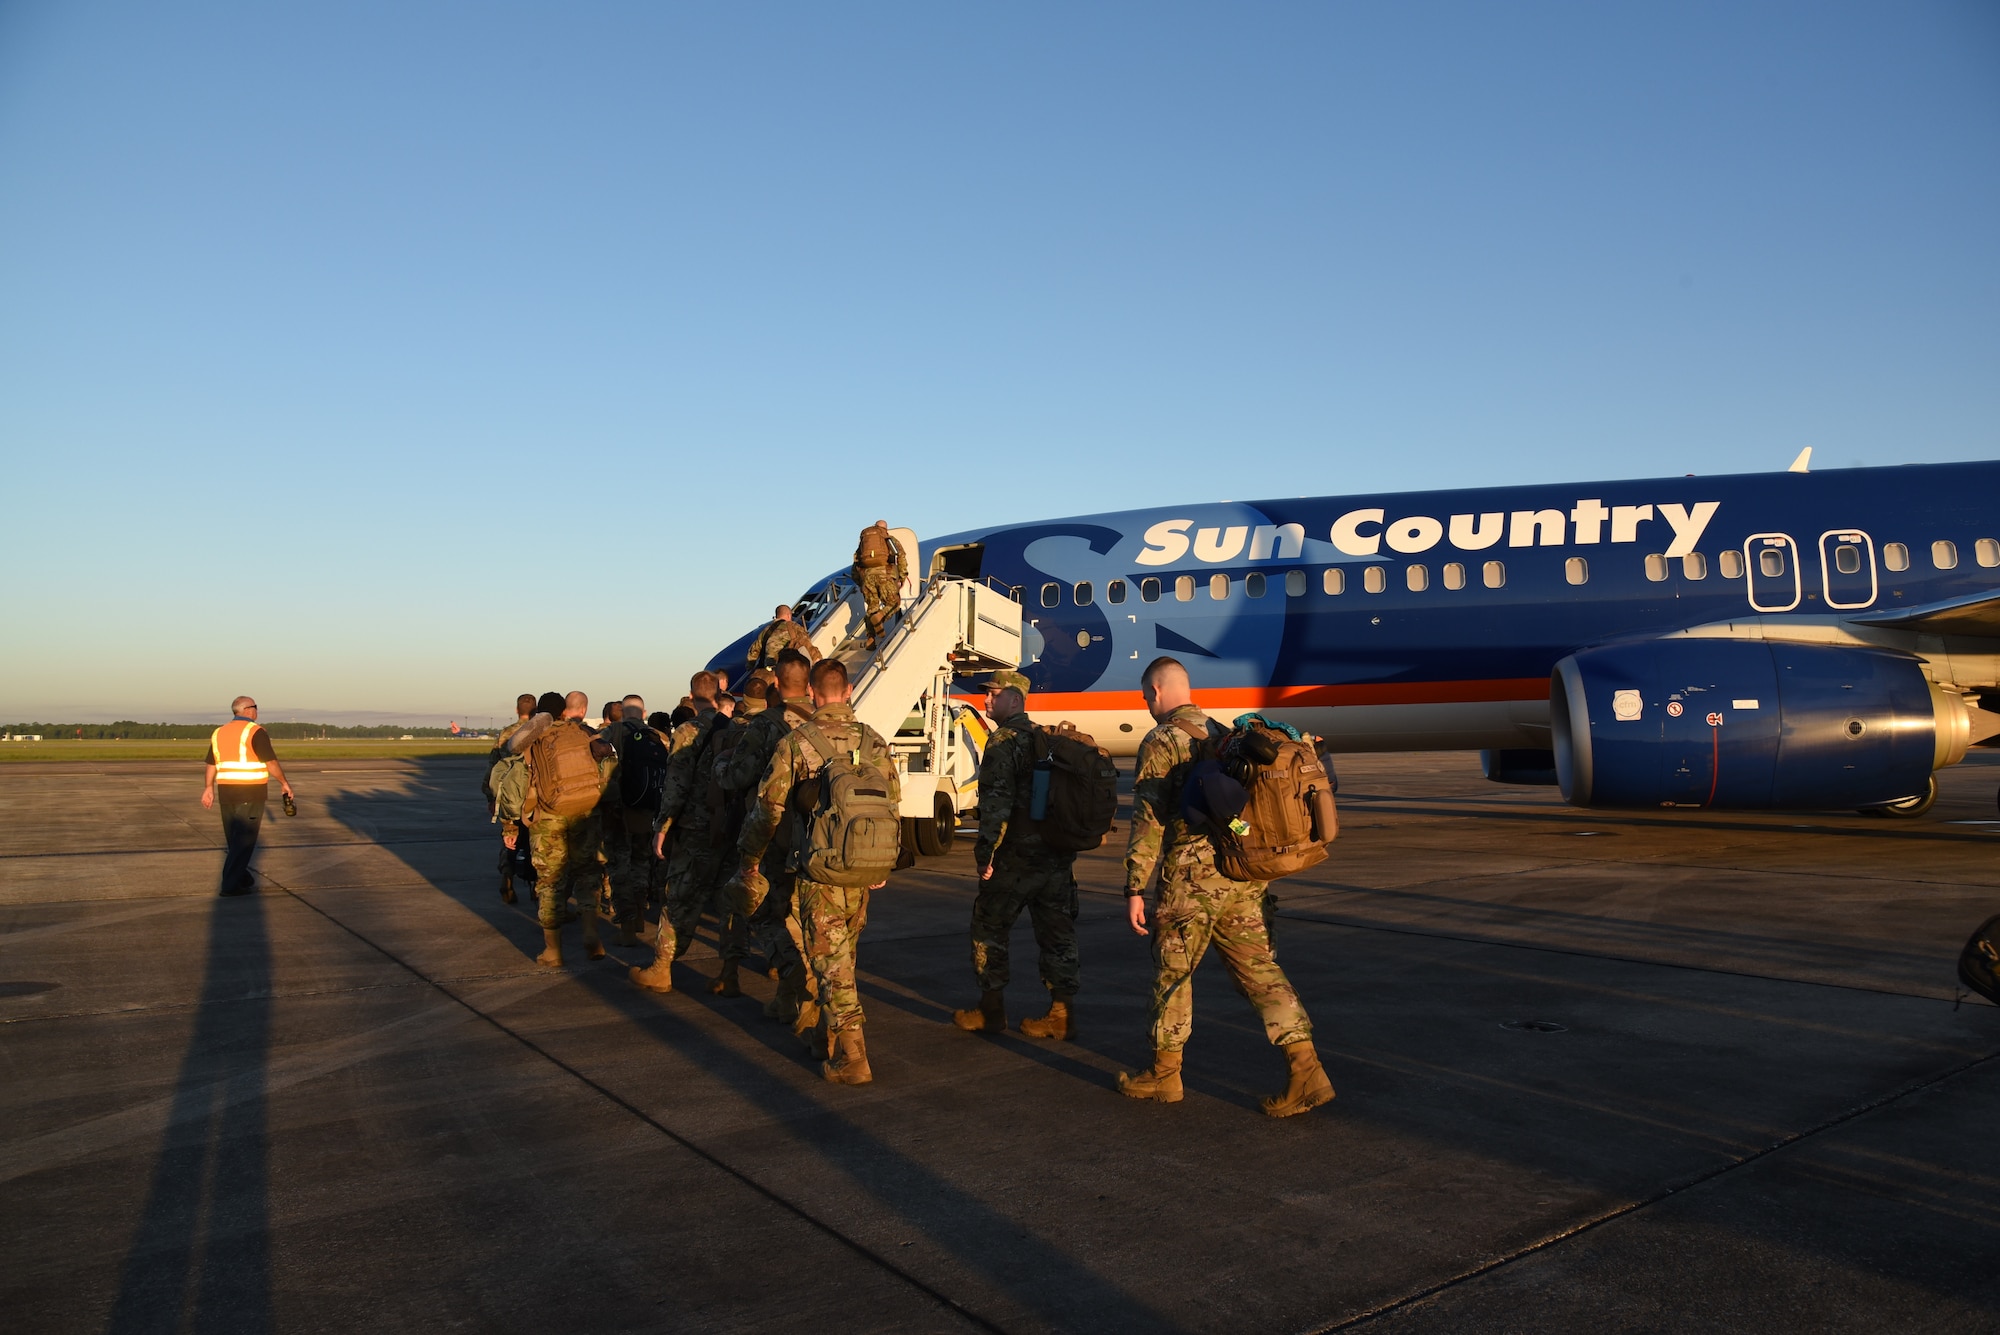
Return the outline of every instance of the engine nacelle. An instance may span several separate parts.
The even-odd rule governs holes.
[[[1558,781],[1566,801],[1586,807],[1853,808],[1887,803],[1924,793],[1933,770],[1963,758],[1971,727],[1962,700],[1930,683],[1916,658],[1892,651],[1840,646],[1691,638],[1616,644],[1581,651],[1557,663],[1551,682],[1551,720]]]

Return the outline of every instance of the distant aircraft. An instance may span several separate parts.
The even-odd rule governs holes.
[[[452,736],[456,737],[460,735],[460,727],[455,721],[449,721],[449,731]]]
[[[1222,720],[1253,709],[1321,735],[1335,752],[1481,749],[1488,777],[1503,782],[1553,782],[1579,807],[1855,808],[1918,815],[1935,800],[1935,773],[2000,728],[2000,462],[1804,472],[1805,455],[1786,473],[1189,505],[1001,526],[921,541],[919,570],[1003,586],[1026,610],[1036,715],[1070,719],[1114,752],[1130,754],[1151,724],[1137,686],[1144,663],[1165,653],[1188,665],[1197,703]],[[798,602],[810,627],[851,596],[844,571],[817,582]],[[742,664],[749,634],[715,657],[716,668]]]

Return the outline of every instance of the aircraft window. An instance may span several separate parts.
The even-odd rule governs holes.
[[[1073,597],[1076,606],[1090,606],[1094,599],[1094,590],[1091,582],[1086,581],[1076,583],[1073,588]]]
[[[1442,571],[1443,581],[1446,588],[1452,590],[1460,590],[1466,586],[1466,576],[1465,569],[1462,563],[1453,562],[1445,564]]]
[[[1663,554],[1648,554],[1645,559],[1645,570],[1646,578],[1652,582],[1664,582],[1668,576],[1668,570],[1666,558]]]
[[[1299,597],[1305,595],[1307,582],[1305,572],[1301,570],[1287,571],[1285,578],[1285,592],[1288,597]]]
[[[1700,581],[1707,577],[1707,561],[1704,554],[1696,552],[1688,554],[1682,558],[1682,573],[1684,578],[1690,581]]]
[[[1783,549],[1773,547],[1764,547],[1758,553],[1758,565],[1761,573],[1768,578],[1782,577],[1785,573],[1785,561]]]
[[[1722,577],[1732,580],[1742,578],[1745,572],[1745,565],[1742,553],[1735,549],[1729,549],[1719,554],[1719,567]]]
[[[1496,589],[1504,586],[1506,579],[1506,570],[1503,562],[1496,560],[1484,562],[1483,569],[1483,582],[1485,587]]]
[[[1108,603],[1115,604],[1121,604],[1125,602],[1127,597],[1127,583],[1123,580],[1112,580],[1107,583],[1106,595]]]
[[[1941,570],[1954,569],[1959,562],[1955,543],[1947,540],[1940,540],[1932,542],[1932,558],[1934,566]]]
[[[1589,577],[1588,565],[1586,559],[1581,557],[1567,558],[1565,565],[1565,578],[1569,584],[1579,586],[1585,584]]]
[[[1384,568],[1380,566],[1367,566],[1364,571],[1364,589],[1371,594],[1378,594],[1384,591],[1386,587],[1386,574]]]
[[[1910,560],[1907,546],[1899,542],[1892,542],[1884,545],[1882,549],[1884,567],[1891,572],[1902,572],[1909,568]]]
[[[1980,566],[1985,567],[2000,566],[2000,540],[1982,538],[1977,541],[1975,548],[1976,558]]]
[[[1834,562],[1837,572],[1844,574],[1857,574],[1861,567],[1861,554],[1860,549],[1850,544],[1841,543],[1834,547]]]
[[[1248,598],[1261,598],[1265,596],[1267,589],[1267,578],[1262,572],[1254,572],[1247,575],[1245,579],[1245,593]]]
[[[1061,592],[1059,584],[1051,582],[1043,585],[1041,589],[1040,599],[1041,605],[1045,608],[1052,608],[1059,605]]]
[[[1150,603],[1159,601],[1161,597],[1161,581],[1157,578],[1149,577],[1141,580],[1140,585],[1140,594],[1142,601]]]
[[[1177,601],[1188,602],[1193,600],[1195,593],[1195,578],[1191,575],[1178,576],[1175,582],[1175,597]]]
[[[1344,569],[1335,567],[1330,567],[1323,572],[1323,588],[1325,593],[1329,595],[1339,595],[1344,593],[1346,581]]]
[[[1226,573],[1214,573],[1209,580],[1209,591],[1211,598],[1218,601],[1227,599],[1230,593],[1231,579]]]
[[[1412,564],[1406,568],[1406,584],[1410,591],[1419,592],[1424,591],[1429,585],[1428,567],[1422,564]]]

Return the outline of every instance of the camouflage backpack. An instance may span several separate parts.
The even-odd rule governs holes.
[[[485,783],[486,790],[493,803],[496,820],[519,821],[524,813],[526,801],[531,789],[527,763],[521,755],[503,752],[490,766]]]
[[[1097,746],[1094,739],[1066,721],[1051,727],[1037,727],[1032,744],[1036,754],[1027,798],[1027,814],[1044,845],[1058,853],[1076,853],[1099,847],[1114,822],[1117,806],[1117,770],[1107,751]]]
[[[803,812],[797,857],[801,874],[821,884],[844,887],[872,887],[884,881],[897,865],[901,851],[901,815],[882,771],[888,760],[871,732],[862,732],[859,748],[837,748],[814,723],[806,722],[794,730],[808,756],[818,762],[812,806]]]
[[[593,736],[575,721],[563,721],[548,729],[531,744],[528,754],[539,811],[562,817],[582,816],[597,807],[606,782],[593,749]]]

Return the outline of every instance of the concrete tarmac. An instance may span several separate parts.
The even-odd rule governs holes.
[[[1970,928],[2000,909],[2000,756],[1984,754],[1945,775],[1939,807],[1915,822],[1840,814],[1583,813],[1545,789],[1488,785],[1467,754],[1346,758],[1336,857],[1280,887],[1279,956],[1314,1019],[1338,1101],[1284,1122],[1257,1112],[1285,1069],[1216,960],[1199,970],[1184,1104],[1123,1100],[1114,1075],[1145,1062],[1149,948],[1125,928],[1117,847],[1083,858],[1081,1040],[1059,1044],[959,1033],[948,1013],[977,996],[967,957],[970,848],[899,874],[873,904],[860,958],[874,1085],[836,1089],[759,1008],[771,985],[753,976],[739,1001],[706,994],[717,961],[707,927],[670,998],[635,992],[623,975],[645,952],[543,971],[530,912],[500,903],[476,765],[457,758],[319,763],[293,770],[301,816],[267,818],[255,896],[217,900],[220,823],[198,805],[198,766],[10,764],[0,784],[0,1308],[9,1330],[1314,1331],[2000,1331],[2000,1008],[1955,998],[1954,957]],[[1010,1019],[1044,1008],[1026,922],[1016,930]]]

